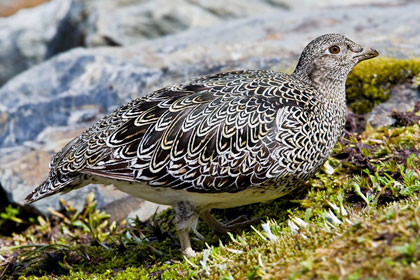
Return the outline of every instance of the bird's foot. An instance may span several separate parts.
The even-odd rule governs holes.
[[[246,228],[252,225],[256,224],[260,222],[260,219],[249,219],[244,215],[242,215],[235,219],[225,224],[222,223],[217,220],[211,215],[209,211],[207,211],[202,213],[201,212],[200,217],[205,221],[206,221],[213,230],[220,233],[235,232],[241,231]]]
[[[196,253],[191,247],[187,247],[189,248],[186,248],[182,250],[182,254],[187,258],[191,258],[196,257],[197,254]]]

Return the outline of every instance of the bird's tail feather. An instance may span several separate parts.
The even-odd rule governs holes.
[[[38,200],[55,194],[59,192],[64,192],[69,191],[74,188],[75,178],[77,182],[77,176],[74,178],[69,178],[69,176],[55,176],[51,174],[42,184],[35,188],[33,192],[26,197],[25,200],[28,203],[32,203]]]

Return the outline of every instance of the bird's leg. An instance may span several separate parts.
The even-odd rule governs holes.
[[[224,224],[215,219],[211,214],[209,210],[207,210],[200,213],[200,218],[201,218],[208,223],[211,228],[215,231],[220,233],[235,232],[242,230],[247,227],[254,224],[258,223],[260,221],[259,219],[255,219],[249,220],[243,215],[230,222],[226,224]]]
[[[242,215],[226,223],[226,225],[231,225],[243,222],[249,221],[249,220],[246,215]]]
[[[192,249],[189,234],[191,228],[195,229],[198,219],[198,215],[194,206],[190,203],[186,201],[180,201],[174,205],[175,214],[175,218],[174,220],[180,242],[182,254],[188,258],[196,256],[196,252]]]
[[[196,255],[195,251],[192,249],[190,240],[189,235],[189,230],[183,229],[179,229],[181,230],[177,230],[177,233],[180,241],[182,254],[188,258],[195,257]]]

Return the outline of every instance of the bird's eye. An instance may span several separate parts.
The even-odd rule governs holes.
[[[340,47],[336,45],[334,45],[329,48],[329,52],[332,54],[338,54],[340,51]]]

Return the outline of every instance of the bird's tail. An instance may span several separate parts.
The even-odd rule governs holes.
[[[32,203],[45,197],[53,195],[59,192],[65,192],[71,190],[74,186],[75,180],[79,176],[58,176],[50,173],[49,177],[41,184],[33,190],[33,192],[26,197],[25,200],[28,203]]]

